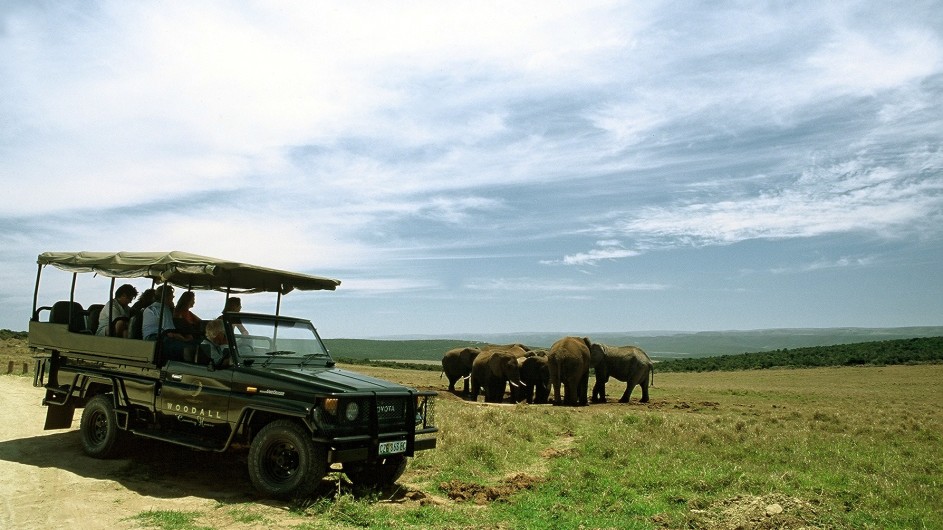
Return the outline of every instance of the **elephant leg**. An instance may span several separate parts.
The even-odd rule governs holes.
[[[503,379],[489,384],[486,393],[486,402],[499,403],[503,401],[505,386],[505,382]]]
[[[606,385],[607,381],[603,379],[597,377],[593,388],[593,392],[592,401],[595,403],[606,403]]]
[[[567,406],[575,406],[578,404],[579,378],[571,377],[568,381],[565,388],[565,396],[564,401]]]
[[[632,395],[632,387],[628,386],[625,387],[625,392],[623,393],[621,398],[619,398],[619,403],[628,403],[629,399]]]
[[[527,389],[526,384],[522,386],[514,387],[513,385],[511,388],[511,402],[516,403],[527,402]]]
[[[480,382],[473,375],[470,379],[470,394],[467,398],[471,401],[477,401],[480,389]]]
[[[588,372],[580,378],[579,383],[577,390],[578,406],[584,406],[588,404],[587,398],[588,390],[588,383],[589,377]]]
[[[648,383],[647,381],[641,384],[642,392],[642,397],[640,401],[642,403],[648,403],[649,401]]]
[[[623,395],[618,402],[622,403],[628,403],[630,399],[631,393],[634,387],[634,384],[630,382],[631,383],[627,383],[626,389]]]

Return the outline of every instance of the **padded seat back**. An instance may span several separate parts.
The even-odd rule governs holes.
[[[136,339],[140,340],[143,339],[142,334],[142,327],[143,321],[141,312],[135,312],[130,319],[128,333],[128,338],[132,339]]]
[[[99,326],[101,313],[103,309],[103,304],[93,304],[89,306],[87,311],[88,315],[87,319],[88,323],[88,329],[92,334],[96,334]]]
[[[67,324],[70,332],[86,332],[87,328],[85,319],[86,315],[85,311],[80,303],[67,301],[58,301],[52,305],[50,312],[50,323]]]

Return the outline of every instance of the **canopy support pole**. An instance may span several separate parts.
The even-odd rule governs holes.
[[[38,267],[36,279],[34,291],[32,313],[34,319],[38,320],[38,316],[36,312],[38,300],[38,292],[40,284],[41,273],[43,268],[43,264],[38,264]]]

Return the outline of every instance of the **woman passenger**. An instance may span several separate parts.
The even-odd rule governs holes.
[[[192,291],[186,291],[180,295],[173,312],[173,320],[175,328],[181,333],[195,335],[202,335],[203,321],[191,311],[195,303],[195,293]]]

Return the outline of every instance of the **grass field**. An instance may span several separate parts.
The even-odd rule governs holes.
[[[321,497],[296,505],[293,514],[303,514],[305,522],[291,528],[494,528],[498,529],[621,528],[813,528],[886,529],[943,528],[943,364],[909,366],[784,369],[702,373],[656,373],[650,404],[639,404],[637,388],[629,405],[610,402],[623,391],[616,380],[609,384],[610,403],[577,408],[469,403],[443,392],[448,383],[436,372],[357,366],[355,370],[417,387],[440,390],[435,412],[440,430],[438,448],[413,458],[397,490],[374,493],[351,491],[349,484],[335,475]],[[209,528],[198,512],[140,513],[140,523],[159,528]],[[273,508],[254,506],[251,510],[275,525],[279,517]]]
[[[484,406],[443,398],[438,411],[443,432],[439,449],[416,458],[410,480],[420,483],[420,490],[448,497],[453,491],[476,490],[476,486],[513,490],[508,484],[524,484],[518,491],[478,505],[473,500],[374,516],[379,527],[391,516],[402,525],[442,527],[579,528],[943,528],[943,410],[943,365],[748,371],[743,372],[657,375],[651,404],[630,404],[611,403],[580,408],[540,406]],[[442,386],[433,374],[383,369],[374,374],[423,386]],[[622,388],[610,382],[609,394],[618,396]]]

